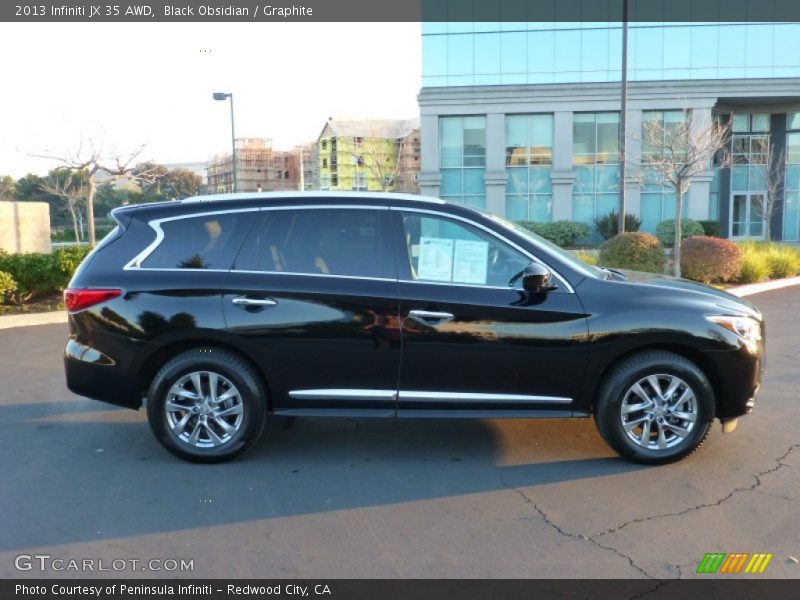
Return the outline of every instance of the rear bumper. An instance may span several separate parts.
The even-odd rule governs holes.
[[[102,352],[91,345],[81,342],[72,335],[65,346],[64,363],[67,387],[73,393],[93,399],[119,406],[136,410],[141,406],[143,398],[139,383],[131,374],[138,372],[129,365],[122,364],[110,355]]]

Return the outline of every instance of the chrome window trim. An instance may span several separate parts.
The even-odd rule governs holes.
[[[141,263],[162,243],[165,235],[161,226],[165,222],[222,214],[230,214],[244,212],[260,212],[266,210],[294,210],[319,209],[323,208],[334,209],[388,210],[388,206],[360,205],[326,205],[314,204],[314,205],[245,207],[233,209],[209,211],[171,216],[148,221],[147,225],[156,232],[156,239],[124,266],[122,270],[129,270],[138,269],[154,271],[207,271],[211,272],[218,271],[231,271],[231,269],[185,269],[173,268],[141,267]]]
[[[574,289],[568,281],[558,271],[517,244],[488,227],[462,216],[448,213],[437,210],[408,207],[390,206],[389,211],[411,212],[429,214],[453,219],[467,223],[486,232],[491,236],[504,242],[532,260],[548,268],[551,272],[564,286],[568,293],[575,294]],[[406,283],[434,283],[426,281],[399,279],[399,281]],[[496,286],[469,285],[470,287],[481,288],[499,288]],[[451,282],[439,282],[445,285],[459,285]],[[500,289],[515,289],[513,288],[506,288],[500,287]]]
[[[283,275],[298,276],[321,277],[327,277],[345,279],[379,281],[397,283],[397,278],[386,278],[366,276],[329,274],[321,273],[306,273],[279,271],[265,271],[236,269],[232,269],[229,271],[231,274],[238,273],[277,276]]]
[[[151,220],[147,223],[156,233],[156,239],[126,264],[122,270],[140,270],[173,272],[192,271],[244,273],[273,275],[280,274],[303,276],[345,278],[436,285],[443,285],[484,289],[515,289],[509,287],[480,285],[449,282],[433,282],[395,278],[381,278],[358,276],[268,271],[258,271],[227,269],[194,269],[142,267],[141,263],[162,243],[165,235],[162,228],[162,223],[185,219],[224,214],[251,212],[293,210],[334,209],[350,210],[355,209],[368,210],[401,211],[428,214],[454,219],[471,225],[478,228],[515,249],[532,260],[547,267],[564,286],[567,292],[574,294],[574,288],[559,272],[514,242],[485,226],[462,216],[431,209],[383,205],[359,205],[339,204],[335,205],[319,204],[249,207],[233,209],[209,211],[180,215]]]
[[[399,393],[399,401],[412,400],[430,402],[441,402],[478,401],[499,403],[504,402],[531,402],[561,404],[568,404],[573,402],[573,398],[537,395],[489,393],[444,392],[428,391],[400,391]]]
[[[155,219],[148,221],[148,226],[156,232],[156,239],[124,266],[122,270],[143,269],[154,271],[184,271],[190,269],[145,268],[141,267],[141,263],[148,258],[151,253],[162,243],[165,235],[162,228],[163,223],[179,220],[223,214],[228,214],[244,212],[257,212],[261,210],[259,207],[244,208],[193,213]],[[218,269],[191,269],[197,271],[221,271]]]

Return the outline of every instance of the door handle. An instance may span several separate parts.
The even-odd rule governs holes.
[[[425,325],[433,325],[447,322],[455,318],[452,313],[432,311],[418,310],[411,310],[408,314],[409,317]]]
[[[235,305],[247,308],[272,306],[277,305],[277,301],[267,298],[263,299],[251,298],[244,296],[240,296],[232,299],[232,303]]]

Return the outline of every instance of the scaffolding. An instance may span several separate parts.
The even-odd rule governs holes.
[[[235,140],[236,162],[236,191],[244,192],[297,190],[300,182],[299,158],[294,151],[274,151],[270,138],[241,138]],[[218,192],[228,192],[233,190],[233,166],[231,154],[213,156],[208,166],[208,183],[211,190]]]

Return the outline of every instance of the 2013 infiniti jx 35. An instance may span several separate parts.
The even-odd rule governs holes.
[[[761,313],[747,302],[714,288],[666,276],[595,268],[517,225],[497,217],[434,199],[396,194],[283,193],[206,196],[174,202],[118,208],[112,214],[118,225],[82,263],[65,294],[70,331],[64,357],[68,388],[77,394],[137,410],[145,402],[151,430],[162,445],[176,456],[199,462],[220,462],[240,455],[261,436],[268,415],[331,417],[593,417],[603,438],[618,454],[641,463],[668,463],[689,455],[703,442],[715,417],[727,432],[754,406],[764,362],[764,325]]]

